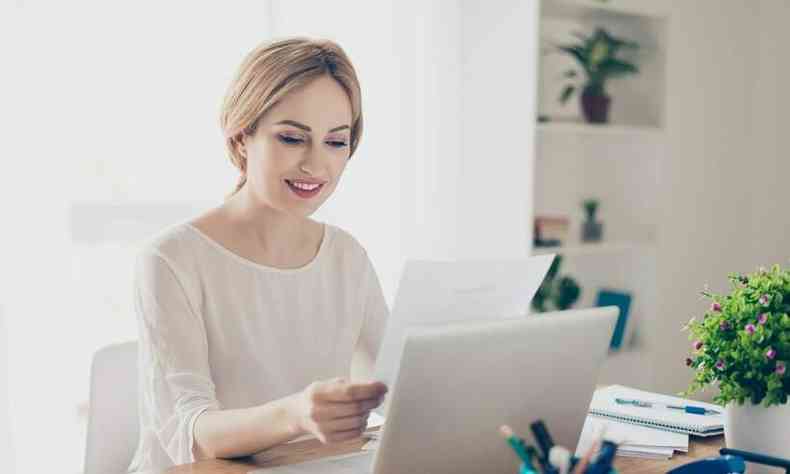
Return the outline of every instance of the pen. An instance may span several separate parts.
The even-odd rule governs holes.
[[[534,467],[531,457],[526,448],[523,441],[515,435],[512,429],[506,425],[500,426],[500,432],[506,439],[523,463],[521,467],[520,474],[538,474]]]
[[[629,404],[637,407],[652,408],[658,406],[662,406],[669,409],[681,410],[691,414],[706,415],[719,415],[721,412],[703,407],[687,405],[682,406],[680,405],[672,405],[656,403],[634,399],[634,400],[615,398],[616,403],[621,404]]]

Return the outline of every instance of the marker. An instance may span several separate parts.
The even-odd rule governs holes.
[[[525,445],[523,440],[517,437],[509,426],[503,424],[499,430],[516,453],[523,463],[521,467],[520,474],[538,474],[534,467],[531,457]]]
[[[611,465],[617,450],[617,445],[610,441],[603,441],[600,451],[594,463],[589,466],[586,471],[587,474],[608,474],[612,469]]]
[[[550,452],[552,447],[554,447],[554,443],[543,421],[539,420],[530,425],[533,434],[543,454],[538,458],[545,474],[556,474],[558,471],[549,461]]]

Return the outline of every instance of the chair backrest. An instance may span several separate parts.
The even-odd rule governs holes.
[[[15,455],[11,431],[11,421],[9,409],[9,374],[8,365],[9,357],[7,327],[3,313],[3,309],[0,305],[0,472],[15,472]]]
[[[94,353],[91,371],[89,416],[88,423],[84,474],[125,473],[132,459],[138,440],[139,432],[137,382],[137,342],[129,342],[105,347]]]

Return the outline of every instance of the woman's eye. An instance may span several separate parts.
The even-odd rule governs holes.
[[[337,148],[342,148],[347,146],[347,143],[344,141],[329,141],[325,142],[327,143],[331,146]]]
[[[300,138],[290,136],[286,135],[278,135],[280,141],[286,144],[293,145],[301,143],[305,141]]]

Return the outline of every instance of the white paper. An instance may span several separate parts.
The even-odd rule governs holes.
[[[376,363],[375,378],[391,386],[396,379],[403,350],[404,341],[409,329],[454,323],[481,322],[521,317],[528,314],[530,302],[543,280],[555,256],[550,254],[535,257],[503,260],[474,260],[450,262],[409,261],[404,269],[391,315],[388,319],[386,332]]]
[[[667,459],[672,457],[674,451],[688,452],[688,434],[659,430],[632,424],[619,422],[594,416],[587,416],[576,451],[576,456],[583,456],[588,451],[599,434],[603,432],[603,438],[618,444],[617,455],[622,456],[641,457]]]
[[[381,426],[385,423],[385,418],[377,413],[371,412],[368,419],[367,428],[372,428]],[[298,442],[313,439],[317,439],[311,434],[306,434],[287,442],[286,444]],[[377,431],[370,433],[366,433],[362,436],[369,437],[375,435],[374,437],[378,437]]]

